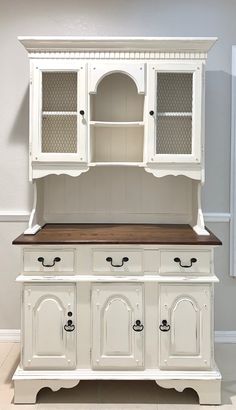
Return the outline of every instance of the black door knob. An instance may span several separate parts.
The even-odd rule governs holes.
[[[152,110],[148,112],[150,113],[149,114],[152,116],[154,115],[154,111]]]
[[[84,110],[80,110],[79,112],[81,116],[84,116],[85,113]]]

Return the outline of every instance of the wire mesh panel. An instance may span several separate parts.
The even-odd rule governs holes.
[[[193,77],[193,73],[174,73],[157,73],[157,101],[156,146],[156,154],[192,154],[192,99]]]
[[[43,111],[77,111],[77,72],[42,72],[42,107]]]
[[[174,73],[157,73],[157,112],[192,112],[192,85],[193,73]]]
[[[42,152],[47,153],[77,153],[77,72],[43,72],[42,77]]]
[[[65,115],[51,115],[49,116],[44,116],[42,120],[42,152],[47,153],[77,153],[77,116]]]
[[[192,150],[192,121],[191,117],[186,117],[168,116],[166,117],[159,117],[157,120],[157,141],[156,146],[158,154],[191,154]]]

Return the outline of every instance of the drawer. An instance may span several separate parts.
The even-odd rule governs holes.
[[[209,274],[211,271],[211,250],[204,250],[200,251],[196,250],[186,250],[172,249],[170,250],[160,250],[160,274],[177,273],[175,274],[181,273],[188,274],[186,273],[201,274]]]
[[[122,250],[106,249],[107,250],[93,250],[93,271],[96,272],[103,273],[101,272],[107,273],[113,272],[136,273],[142,273],[142,254],[143,254],[141,250],[133,250],[127,249]]]
[[[24,272],[74,272],[75,268],[75,254],[74,249],[68,249],[64,250],[58,249],[42,249],[24,249],[23,254],[23,268]]]

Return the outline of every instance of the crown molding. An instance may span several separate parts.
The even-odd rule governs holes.
[[[89,37],[67,36],[19,36],[18,39],[23,46],[24,46],[28,53],[43,52],[61,52],[70,51],[72,52],[97,51],[101,52],[114,50],[112,51],[134,52],[143,51],[164,52],[203,53],[207,53],[216,41],[218,37]]]

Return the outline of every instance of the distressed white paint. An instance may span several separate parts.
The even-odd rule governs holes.
[[[200,368],[210,368],[212,359],[211,354],[212,325],[211,320],[211,289],[208,285],[203,286],[199,285],[166,285],[162,284],[160,290],[160,324],[163,320],[167,320],[171,330],[164,332],[160,332],[160,367],[163,369],[171,368],[176,369],[182,369],[189,368],[193,369]]]
[[[20,38],[29,52],[31,60],[30,162],[33,179],[48,176],[40,186],[40,207],[34,202],[30,223],[31,230],[38,212],[48,222],[124,222],[126,218],[132,222],[150,222],[196,223],[195,231],[204,233],[204,222],[201,208],[200,183],[204,178],[203,147],[203,70],[207,49],[214,43],[213,39],[151,39],[130,38],[114,39],[113,46],[111,39],[90,39],[82,52],[86,39],[65,39]],[[92,378],[94,369],[125,371],[129,369],[141,370],[139,378],[149,369],[157,370],[155,380],[161,380],[161,368],[179,369],[180,379],[171,380],[167,387],[183,388],[189,386],[182,373],[187,368],[193,376],[195,369],[204,368],[210,370],[211,395],[206,397],[206,401],[214,403],[219,400],[219,384],[215,384],[212,343],[212,283],[217,280],[211,265],[211,247],[198,249],[196,270],[185,268],[179,272],[173,262],[175,250],[156,246],[125,247],[88,247],[65,251],[62,247],[24,247],[23,274],[17,280],[23,283],[23,349],[22,360],[23,372],[19,378],[15,376],[17,402],[34,400],[36,391],[41,387],[39,379],[33,383],[31,377],[27,380],[27,369],[42,369],[45,378],[49,369],[56,369],[63,386],[67,384],[59,370],[85,369]],[[157,155],[154,141],[156,130],[150,124],[150,104],[154,107],[158,92],[155,81],[157,71],[166,72],[193,72],[192,152],[188,154]],[[78,75],[77,106],[77,152],[71,153],[42,152],[41,116],[63,115],[52,108],[46,113],[42,106],[42,71],[60,72],[73,71]],[[184,264],[196,247],[177,247],[178,256]],[[77,330],[65,333],[68,311],[73,311],[72,318]],[[170,324],[169,332],[161,332],[160,325],[166,314]],[[88,60],[80,61],[74,53],[89,52]],[[38,265],[38,256],[45,257],[45,264],[54,266],[46,268]],[[152,60],[145,60],[145,52],[155,51]],[[158,183],[150,174],[165,177]],[[185,336],[183,333],[183,323],[190,323]],[[19,394],[19,385],[25,381],[23,391]],[[72,180],[69,176],[77,176],[85,172],[79,179]],[[151,336],[147,349],[143,341]],[[52,377],[47,386],[55,388]],[[202,383],[193,382],[197,391]],[[111,257],[113,266],[108,265],[107,257]],[[50,342],[46,343],[47,335],[51,330]],[[163,47],[169,43],[159,61]],[[29,391],[29,379],[32,387],[31,399]],[[76,114],[66,111],[66,117]],[[56,255],[61,260],[54,263]],[[80,115],[79,109],[86,111]],[[134,60],[130,61],[132,51]],[[80,314],[81,306],[84,316]]]
[[[57,284],[53,286],[44,284],[38,285],[30,284],[24,286],[23,295],[23,308],[22,312],[23,328],[23,336],[22,345],[23,349],[22,362],[23,368],[38,369],[66,369],[75,368],[76,364],[76,332],[69,332],[65,331],[64,326],[70,318],[77,328],[76,318],[75,289],[74,285]],[[70,317],[67,316],[70,310],[74,314]]]
[[[95,284],[92,289],[92,367],[101,369],[114,368],[120,369],[139,368],[143,366],[144,331],[140,332],[134,332],[133,326],[137,320],[143,321],[142,285],[138,284]]]

